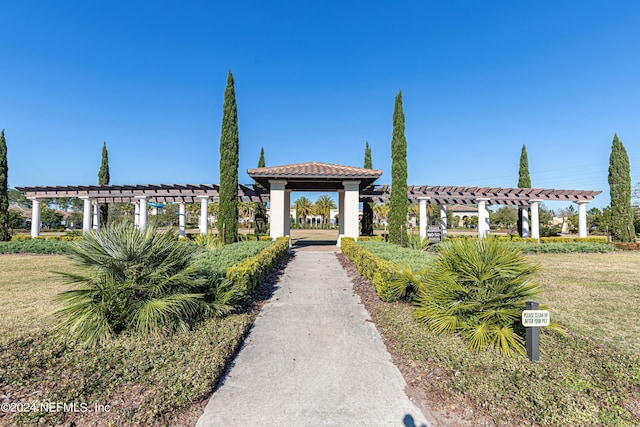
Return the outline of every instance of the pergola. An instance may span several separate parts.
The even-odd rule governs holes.
[[[238,189],[239,200],[247,202],[270,202],[270,234],[273,239],[290,234],[289,209],[291,191],[338,191],[339,238],[347,237],[359,238],[358,202],[385,202],[389,200],[390,185],[374,186],[374,182],[381,176],[382,171],[310,161],[306,163],[251,169],[246,172],[258,183],[254,185],[240,185]],[[409,203],[420,203],[420,234],[423,239],[427,233],[427,203],[440,205],[440,225],[444,236],[446,232],[446,205],[478,205],[478,235],[481,239],[489,234],[489,220],[488,205],[510,205],[525,206],[531,208],[531,221],[529,221],[527,208],[523,210],[523,236],[539,238],[538,208],[541,201],[568,201],[578,203],[579,237],[587,237],[586,206],[601,191],[445,186],[411,186],[406,189]],[[78,197],[84,200],[83,231],[99,228],[99,206],[106,203],[129,202],[135,204],[135,223],[143,229],[147,224],[147,203],[179,203],[179,236],[185,237],[185,203],[201,202],[200,233],[208,233],[208,201],[218,201],[219,186],[214,184],[162,184],[151,185],[56,186],[16,187],[28,198],[35,202],[47,198]],[[33,203],[31,236],[36,237],[40,232],[40,203]]]

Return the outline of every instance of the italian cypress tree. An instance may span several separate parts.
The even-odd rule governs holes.
[[[528,157],[525,144],[522,148],[520,159],[519,171],[518,188],[531,188],[531,181],[529,172],[528,161]],[[523,208],[521,206],[518,211],[518,219],[517,223],[518,233],[522,236],[523,229],[522,228],[522,212]]]
[[[254,209],[254,233],[256,237],[266,232],[266,205],[262,202],[255,202]],[[261,147],[260,155],[257,167],[262,168],[266,166],[264,155],[264,149],[265,148]],[[256,185],[260,188],[264,188],[258,184]]]
[[[98,185],[108,185],[110,182],[110,177],[108,159],[108,153],[106,145],[106,142],[104,142],[102,150],[102,160],[98,175]],[[100,207],[100,222],[102,225],[106,225],[108,221],[108,216],[109,208],[108,204],[105,204]]]
[[[218,230],[224,244],[236,242],[238,234],[238,177],[239,155],[239,142],[237,110],[233,75],[229,69],[224,97],[222,125],[220,143],[220,178],[219,201],[219,213]]]
[[[4,128],[0,134],[0,241],[7,241],[11,238],[9,230],[9,213],[8,209],[9,205],[8,188],[8,170],[7,151],[7,147],[4,132]]]
[[[361,234],[365,236],[369,236],[373,235],[373,207],[371,202],[364,202],[363,205],[363,214],[361,224]],[[372,169],[372,163],[371,150],[367,140],[366,143],[364,161],[364,169]]]
[[[630,167],[629,159],[625,148],[623,144],[618,138],[616,133],[613,140],[610,158],[608,181],[610,186],[611,206],[611,217],[610,228],[612,239],[617,241],[628,242],[635,240],[635,235],[633,222],[634,218],[634,214],[631,203],[631,190]]]
[[[388,241],[393,243],[400,244],[406,242],[406,219],[408,211],[407,190],[407,143],[404,132],[405,128],[405,120],[402,103],[402,92],[399,91],[395,99],[395,104],[393,118],[392,145],[392,185],[390,197],[389,226],[389,236]]]

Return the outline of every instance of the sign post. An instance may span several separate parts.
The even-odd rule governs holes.
[[[427,231],[427,237],[429,242],[432,243],[438,243],[442,241],[442,230],[440,226],[428,226]]]
[[[526,335],[525,344],[528,357],[532,361],[538,361],[540,353],[539,350],[539,337],[540,327],[548,326],[550,322],[550,313],[546,310],[539,310],[539,304],[536,302],[526,302],[526,310],[522,312],[522,324],[526,329]]]

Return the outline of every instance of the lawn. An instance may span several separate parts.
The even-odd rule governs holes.
[[[572,330],[588,337],[600,343],[616,347],[631,354],[640,354],[640,325],[637,318],[638,307],[640,307],[640,252],[635,251],[600,254],[532,254],[527,256],[529,260],[542,265],[538,278],[545,292],[541,296],[541,302],[547,303],[550,307],[552,318]]]
[[[48,314],[56,307],[51,297],[60,292],[71,288],[51,271],[64,271],[70,268],[70,262],[66,257],[57,255],[0,255],[0,313],[0,344],[5,342],[24,333],[39,330],[51,323]]]

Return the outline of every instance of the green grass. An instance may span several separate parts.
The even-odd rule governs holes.
[[[541,297],[541,302],[547,303],[550,307],[552,318],[572,330],[588,336],[598,342],[615,347],[631,354],[640,354],[640,325],[637,319],[637,313],[640,306],[640,252],[629,251],[603,254],[533,254],[527,256],[530,261],[541,264],[541,270],[538,277],[544,291]]]
[[[400,246],[384,242],[368,241],[364,241],[362,242],[357,242],[360,246],[376,255],[380,258],[398,265],[409,265],[413,271],[416,271],[424,269],[430,266],[433,260],[433,256],[423,252],[412,249],[400,247]]]
[[[69,242],[53,240],[24,240],[22,241],[0,242],[0,254],[16,254],[21,253],[44,254],[65,254],[68,246]]]
[[[219,247],[213,250],[204,252],[198,255],[194,262],[199,267],[201,271],[213,274],[224,275],[230,267],[250,257],[255,255],[273,243],[272,241],[245,241]]]
[[[499,425],[536,425],[553,426],[638,425],[640,421],[640,360],[637,356],[621,352],[613,348],[597,345],[595,341],[573,334],[565,338],[541,334],[541,361],[533,363],[524,358],[508,358],[494,350],[475,352],[470,350],[460,337],[453,335],[434,335],[427,326],[414,321],[411,306],[399,303],[383,303],[376,306],[372,314],[380,330],[386,335],[392,337],[392,350],[417,367],[421,374],[409,380],[412,385],[424,389],[427,396],[437,396],[447,405],[472,407],[491,418]]]
[[[54,309],[53,296],[69,287],[50,271],[68,271],[75,268],[67,258],[59,256],[1,255],[0,260],[0,326],[0,384],[12,403],[45,402],[62,402],[113,405],[109,413],[83,415],[60,412],[46,412],[0,413],[0,425],[59,425],[69,423],[69,418],[78,425],[88,425],[99,417],[101,425],[125,426],[130,425],[183,425],[185,413],[210,395],[252,324],[257,312],[251,305],[240,313],[206,320],[190,331],[158,337],[120,336],[100,348],[86,348],[78,346],[68,337],[51,333],[52,321],[48,314]],[[229,245],[201,257],[200,262],[215,260],[212,271],[224,268],[255,254],[272,243],[252,241]]]

